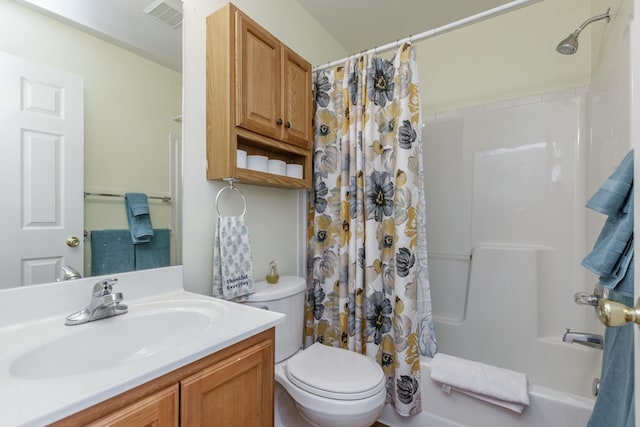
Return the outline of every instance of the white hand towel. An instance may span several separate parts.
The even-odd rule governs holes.
[[[250,294],[254,292],[251,251],[248,228],[245,217],[241,216],[219,216],[216,225],[216,233],[214,241],[213,276],[213,296],[229,300],[242,301]]]
[[[431,364],[431,378],[440,383],[445,384],[460,392],[506,408],[516,412],[521,413],[530,402],[527,387],[527,379],[525,374],[477,362],[438,353],[434,357]]]

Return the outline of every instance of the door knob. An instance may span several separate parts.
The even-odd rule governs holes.
[[[67,246],[71,247],[75,247],[79,246],[80,242],[78,238],[74,236],[73,236],[66,238],[66,242]]]
[[[620,303],[605,299],[600,299],[598,303],[597,310],[598,316],[603,324],[607,326],[622,326],[632,322],[640,324],[640,299],[636,302],[636,306],[632,308]]]

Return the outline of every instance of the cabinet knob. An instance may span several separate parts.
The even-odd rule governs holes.
[[[291,124],[288,120],[285,124],[286,129],[287,128],[291,128]]]
[[[280,118],[278,118],[276,122],[278,124],[276,125],[281,125],[283,124],[283,120]]]

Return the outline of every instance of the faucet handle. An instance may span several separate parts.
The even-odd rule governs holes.
[[[108,278],[98,282],[94,285],[93,290],[93,296],[96,297],[104,296],[112,293],[112,286],[118,283],[118,278]]]
[[[584,305],[597,306],[600,299],[600,296],[594,294],[590,294],[585,292],[579,292],[574,294],[574,302],[579,305]]]

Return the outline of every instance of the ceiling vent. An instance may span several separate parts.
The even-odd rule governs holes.
[[[160,21],[174,29],[181,27],[183,18],[182,1],[172,0],[156,0],[143,10],[143,12]]]

